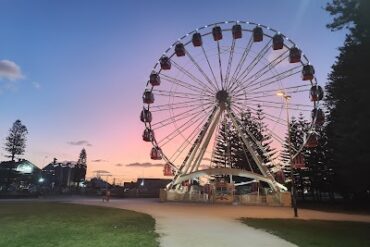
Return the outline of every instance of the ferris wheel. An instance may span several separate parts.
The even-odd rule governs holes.
[[[264,115],[263,121],[271,140],[270,145],[277,150],[282,150],[287,135],[290,118],[302,115],[310,119],[309,133],[314,133],[315,127],[323,124],[324,115],[318,104],[323,97],[323,90],[317,83],[314,69],[306,56],[292,40],[275,29],[256,23],[241,21],[225,21],[204,26],[186,34],[173,43],[158,60],[149,76],[143,95],[143,108],[140,117],[145,126],[142,140],[152,143],[151,158],[155,160],[165,159],[167,169],[173,170],[175,176],[172,185],[176,185],[187,179],[201,175],[202,170],[217,170],[213,157],[217,140],[223,125],[227,122],[238,134],[240,140],[244,145],[258,167],[258,172],[246,171],[245,176],[268,182],[274,190],[282,189],[265,166],[266,161],[261,158],[257,149],[264,151],[265,148],[253,133],[242,131],[241,119],[247,111],[253,115],[260,109]],[[291,149],[291,156],[295,157],[307,142],[311,146],[316,145],[314,135],[307,135],[302,145]],[[268,161],[273,163],[275,158]]]

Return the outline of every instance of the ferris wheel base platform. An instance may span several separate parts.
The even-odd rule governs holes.
[[[251,205],[270,206],[274,206],[291,207],[291,196],[290,192],[279,192],[271,194],[264,195],[254,194],[253,193],[240,195],[235,195],[226,193],[222,194],[209,194],[189,191],[185,191],[161,189],[160,192],[160,202],[183,202],[206,203],[214,203],[238,205]]]

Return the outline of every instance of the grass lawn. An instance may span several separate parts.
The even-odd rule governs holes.
[[[316,220],[276,219],[259,219],[243,218],[242,222],[252,227],[265,230],[301,247],[319,247],[323,246],[328,247],[333,246],[337,247],[344,246],[342,247],[370,246],[370,223],[328,221]]]
[[[157,235],[154,231],[155,221],[151,216],[126,210],[92,206],[87,206],[57,203],[33,202],[0,202],[0,246],[9,247],[57,247],[61,246],[70,247],[115,247],[146,246],[144,247],[158,246]]]

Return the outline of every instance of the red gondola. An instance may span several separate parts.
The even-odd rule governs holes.
[[[305,162],[304,155],[300,153],[296,155],[292,160],[292,166],[294,169],[298,169],[306,167],[305,166]]]
[[[202,37],[200,33],[197,32],[193,34],[192,39],[193,46],[196,47],[202,46]]]
[[[213,26],[212,33],[214,41],[218,41],[222,39],[223,38],[222,33],[221,27],[219,26],[215,26],[214,28]]]
[[[154,95],[150,90],[146,89],[143,94],[143,103],[148,104],[154,103]]]
[[[166,57],[168,56],[164,56],[162,57],[161,57],[160,61],[160,65],[162,70],[170,70],[171,68],[171,63],[170,58]]]
[[[310,148],[314,148],[318,146],[318,141],[317,137],[315,133],[312,133],[309,137],[305,145],[306,147]]]
[[[281,34],[277,34],[273,36],[273,50],[278,50],[283,48],[284,43],[284,39],[282,35]]]
[[[303,67],[302,74],[302,80],[311,80],[315,77],[313,76],[315,72],[315,71],[313,66],[311,65],[306,65]]]
[[[176,44],[175,48],[175,52],[178,57],[185,56],[185,48],[183,44],[181,43],[177,43],[179,44]]]
[[[316,86],[312,86],[310,90],[310,97],[311,101],[319,101],[323,99],[324,94],[323,89],[318,85],[314,85]]]
[[[152,115],[150,111],[146,109],[143,109],[140,115],[140,120],[145,123],[150,123],[152,120]]]
[[[152,130],[148,128],[147,127],[144,131],[142,136],[143,140],[143,141],[148,142],[154,141],[153,140],[154,138],[154,134],[153,130]]]
[[[153,86],[159,86],[161,81],[160,82],[160,77],[158,73],[153,72],[152,74],[151,72],[150,79],[150,84]]]
[[[173,172],[172,168],[170,164],[166,163],[164,166],[163,171],[163,175],[166,176],[172,176],[174,175]]]
[[[151,151],[150,155],[152,160],[161,160],[162,158],[162,152],[160,148],[158,147],[153,147],[151,150]]]
[[[256,26],[253,30],[253,41],[256,42],[261,42],[263,39],[263,32],[262,28],[257,26],[257,28]]]
[[[317,108],[313,109],[311,113],[312,119],[313,120],[315,125],[320,126],[322,126],[324,124],[325,120],[325,115],[323,111],[321,110],[323,109],[315,109]]]
[[[242,38],[242,30],[241,25],[237,24],[235,24],[232,28],[232,34],[234,39],[238,39]]]
[[[294,47],[290,49],[289,58],[289,62],[292,63],[296,63],[301,61],[301,50],[295,47]]]

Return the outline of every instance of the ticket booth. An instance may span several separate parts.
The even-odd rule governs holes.
[[[235,187],[233,183],[229,183],[222,181],[218,182],[215,182],[213,188],[213,201],[216,203],[233,203],[234,199],[234,193]]]

